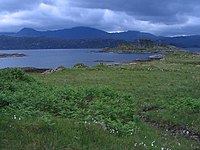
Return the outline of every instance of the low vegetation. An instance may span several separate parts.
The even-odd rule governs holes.
[[[172,52],[167,54],[165,60],[146,62],[140,62],[136,64],[117,66],[107,66],[102,63],[93,67],[86,67],[82,64],[77,65],[77,67],[46,75],[37,73],[27,74],[19,69],[6,69],[0,71],[0,139],[0,149],[101,149],[137,149],[163,149],[188,150],[199,149],[200,119],[200,66],[200,58],[198,54],[183,52]]]
[[[177,47],[169,45],[166,45],[164,42],[160,41],[154,41],[146,39],[147,40],[137,40],[132,42],[119,44],[117,47],[111,48],[104,48],[103,52],[104,51],[107,52],[111,51],[113,52],[124,53],[128,53],[135,52],[133,53],[142,52],[155,52],[162,51],[160,52],[169,51],[175,51],[180,50]]]

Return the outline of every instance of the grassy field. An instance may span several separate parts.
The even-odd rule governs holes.
[[[48,75],[40,74],[24,74],[17,70],[1,71],[1,86],[0,98],[1,102],[0,139],[0,149],[86,149],[117,149],[130,149],[137,150],[150,149],[161,150],[159,149],[191,150],[200,148],[200,142],[193,137],[200,134],[200,59],[199,55],[185,52],[175,52],[167,54],[165,60],[146,62],[141,62],[136,64],[110,67],[103,65],[98,65],[93,67],[68,69]]]

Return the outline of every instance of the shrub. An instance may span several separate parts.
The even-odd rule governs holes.
[[[104,124],[106,128],[116,133],[122,134],[134,132],[136,118],[135,115],[135,104],[131,96],[129,95],[119,93],[111,89],[105,87],[101,88],[74,88],[70,87],[60,88],[53,88],[42,85],[38,83],[28,83],[24,82],[22,85],[20,82],[15,82],[15,89],[3,89],[0,93],[0,104],[2,108],[0,111],[0,113],[20,116],[21,118],[33,117],[37,114],[43,113],[47,113],[53,116],[60,116],[66,118],[73,119],[84,122],[93,122],[99,124]]]
[[[179,111],[187,111],[193,113],[199,113],[200,111],[200,99],[184,98],[186,99],[180,99],[175,101],[171,104],[171,108],[174,110]]]
[[[12,81],[16,80],[27,81],[31,81],[34,79],[32,78],[26,74],[25,74],[24,70],[23,72],[20,68],[10,68],[8,69],[4,69],[0,71],[0,80],[7,80]]]
[[[101,63],[98,64],[92,67],[95,69],[102,70],[104,69],[107,69],[109,66],[101,62]]]
[[[51,116],[60,116],[66,118],[74,119],[80,121],[85,122],[85,121],[103,125],[113,133],[125,134],[131,134],[135,128],[135,123],[136,119],[135,114],[135,103],[132,97],[127,94],[123,94],[106,87],[90,88],[57,87],[53,87],[42,84],[38,82],[23,82],[26,81],[30,81],[31,78],[19,69],[15,68],[13,69],[5,69],[0,72],[1,76],[2,82],[0,82],[0,115],[4,116],[9,115],[12,117],[15,115],[20,116],[20,118],[27,118],[36,117],[43,113],[48,114]],[[47,122],[49,120],[44,120]]]

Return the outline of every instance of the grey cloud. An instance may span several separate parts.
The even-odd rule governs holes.
[[[199,9],[200,5],[200,1],[198,0],[189,1],[187,0],[125,0],[127,1],[119,0],[114,0],[116,1],[110,0],[94,0],[96,1],[90,0],[84,0],[84,2],[81,1],[83,0],[77,0],[75,1],[71,1],[72,4],[81,7],[93,8],[97,8],[108,9],[116,11],[122,11],[135,17],[141,20],[148,20],[154,22],[161,22],[169,24],[175,24],[178,20],[178,22],[182,22],[177,16],[190,14],[195,15],[200,14],[197,10]]]
[[[13,31],[25,27],[31,27],[36,29],[43,30],[66,28],[77,26],[87,26],[94,27],[108,31],[140,30],[141,31],[148,32],[160,35],[194,34],[200,34],[200,28],[198,27],[200,24],[200,0],[194,0],[192,1],[184,0],[114,0],[77,0],[9,0],[1,0],[0,5],[0,31]]]
[[[23,9],[29,9],[33,7],[42,1],[43,0],[22,0],[24,1],[20,0],[1,0],[0,5],[0,12],[7,11],[5,12],[10,12],[19,11]]]

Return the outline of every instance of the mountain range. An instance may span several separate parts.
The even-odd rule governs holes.
[[[50,31],[38,31],[34,29],[30,28],[24,28],[18,32],[14,33],[10,32],[9,33],[3,32],[5,33],[0,33],[0,35],[8,35],[20,37],[25,37],[23,36],[30,37],[35,37],[42,36],[54,38],[69,40],[91,39],[115,39],[120,40],[133,41],[133,40],[146,38],[151,39],[156,39],[160,38],[152,34],[148,33],[141,32],[137,31],[131,31],[116,33],[109,33],[98,29],[87,27],[73,27],[75,28],[58,30]]]
[[[188,36],[166,37],[162,36],[158,36],[148,33],[136,31],[129,31],[117,33],[109,33],[98,29],[87,27],[73,27],[75,28],[58,30],[48,31],[38,31],[34,29],[30,28],[24,28],[17,32],[0,32],[0,49],[16,49],[23,48],[27,49],[46,48],[94,48],[111,47],[115,46],[120,43],[133,41],[138,39],[142,39],[161,40],[168,44],[176,46],[185,48],[186,47],[200,47],[200,35]],[[79,44],[79,46],[76,45]]]

